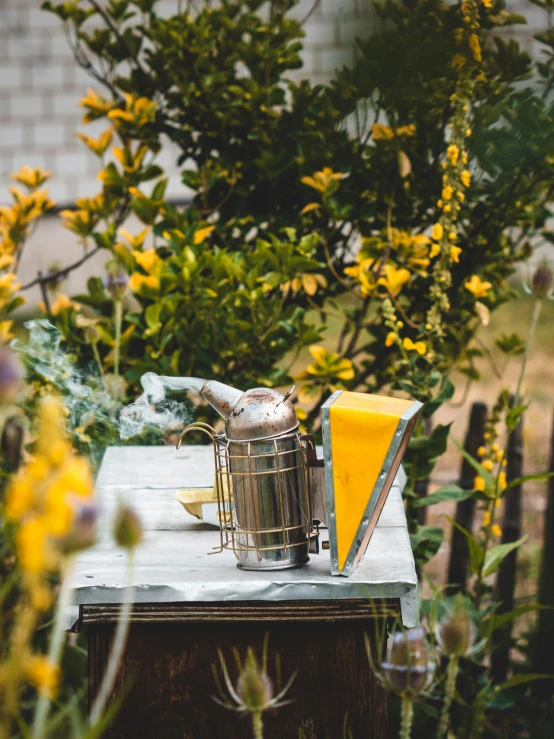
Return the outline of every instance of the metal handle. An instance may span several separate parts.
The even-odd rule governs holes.
[[[176,449],[179,450],[181,446],[183,438],[188,432],[193,431],[200,431],[204,433],[209,436],[212,441],[213,441],[216,433],[214,429],[208,424],[201,422],[196,422],[186,426],[181,433],[179,437],[176,445]]]

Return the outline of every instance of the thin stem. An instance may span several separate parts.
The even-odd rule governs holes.
[[[91,728],[98,723],[106,704],[114,682],[127,639],[133,602],[134,584],[134,549],[130,549],[128,554],[127,577],[127,583],[123,595],[123,600],[119,615],[113,643],[105,675],[91,710],[89,720]]]
[[[53,629],[51,633],[48,659],[51,664],[58,666],[62,655],[65,638],[65,626],[66,614],[72,600],[71,576],[73,569],[73,557],[70,557],[66,564],[58,600]],[[51,702],[50,697],[44,693],[39,696],[36,708],[31,737],[35,739],[41,739],[45,736],[46,724]]]
[[[530,351],[532,340],[537,326],[541,311],[542,305],[542,299],[537,298],[535,302],[531,319],[529,326],[525,348],[523,356],[522,363],[515,394],[514,404],[515,408],[519,404],[521,387],[523,380]]]
[[[116,299],[114,309],[115,333],[114,364],[114,373],[116,381],[115,387],[115,391],[118,392],[118,385],[117,381],[119,377],[120,352],[121,338],[122,314],[122,303],[121,299]]]
[[[445,696],[440,719],[439,727],[437,735],[437,739],[440,739],[447,734],[450,714],[450,710],[455,691],[456,681],[458,671],[459,659],[456,655],[449,658],[445,689]]]
[[[402,739],[410,739],[412,730],[413,718],[413,700],[411,695],[407,694],[402,696],[401,717],[401,722],[399,738]]]
[[[261,711],[252,712],[253,739],[263,739],[264,734],[263,727],[263,719]]]
[[[102,362],[98,348],[97,342],[92,342],[92,348],[95,360],[97,364],[101,378],[104,379],[103,367]]]

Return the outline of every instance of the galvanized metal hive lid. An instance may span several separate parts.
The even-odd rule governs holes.
[[[275,390],[267,388],[255,388],[245,392],[231,410],[227,420],[227,435],[230,440],[245,441],[254,441],[266,439],[291,432],[298,428],[299,423],[293,405],[288,399],[293,392],[294,387],[285,395]]]

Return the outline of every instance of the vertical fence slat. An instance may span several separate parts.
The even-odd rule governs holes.
[[[465,588],[467,578],[468,558],[468,550],[466,538],[455,528],[452,533],[451,548],[448,572],[449,593],[456,592]],[[468,429],[465,440],[464,447],[469,454],[476,457],[478,448],[483,445],[483,436],[487,415],[487,407],[485,403],[477,402],[472,404]],[[475,506],[475,502],[471,497],[457,503],[455,517],[456,522],[468,531],[472,530]],[[459,486],[466,490],[472,489],[475,472],[469,463],[464,459],[461,466]]]
[[[545,515],[544,538],[544,543],[539,584],[538,602],[542,605],[554,609],[554,576],[552,571],[554,563],[554,476],[548,480],[547,506]],[[554,655],[554,610],[539,611],[532,672],[540,674],[552,674],[552,655]],[[533,693],[536,698],[550,701],[554,693],[554,684],[552,680],[540,680],[533,683]],[[554,471],[554,424],[553,422],[551,444],[550,471]]]
[[[426,497],[428,493],[429,483],[429,478],[425,478],[424,480],[418,480],[415,485],[415,492],[418,498]],[[424,506],[417,509],[417,514],[418,524],[422,526],[426,526],[428,507]],[[430,436],[432,429],[432,419],[430,418],[425,419],[424,430],[426,436]]]
[[[514,549],[503,561],[498,571],[495,593],[496,600],[499,604],[496,613],[501,614],[514,609],[518,551]],[[521,538],[522,524],[522,485],[517,485],[509,490],[504,500],[504,512],[502,528],[502,544],[511,543]],[[493,644],[497,647],[493,652],[491,659],[491,672],[495,680],[500,682],[506,679],[510,662],[510,644],[512,629],[512,624],[510,623],[493,633]],[[507,478],[509,482],[523,475],[523,415],[518,425],[510,435],[507,453]]]

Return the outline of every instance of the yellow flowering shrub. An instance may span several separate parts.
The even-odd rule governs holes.
[[[35,441],[29,458],[7,485],[4,496],[2,538],[6,536],[9,526],[13,529],[14,552],[20,577],[21,594],[19,603],[13,612],[13,622],[5,625],[6,648],[0,658],[0,734],[7,737],[18,710],[19,694],[24,682],[34,686],[39,694],[49,699],[55,698],[59,680],[59,664],[36,650],[34,632],[55,599],[56,591],[54,576],[63,573],[72,554],[93,543],[95,512],[91,469],[87,460],[75,454],[65,430],[66,419],[60,400],[46,396],[39,406]]]

